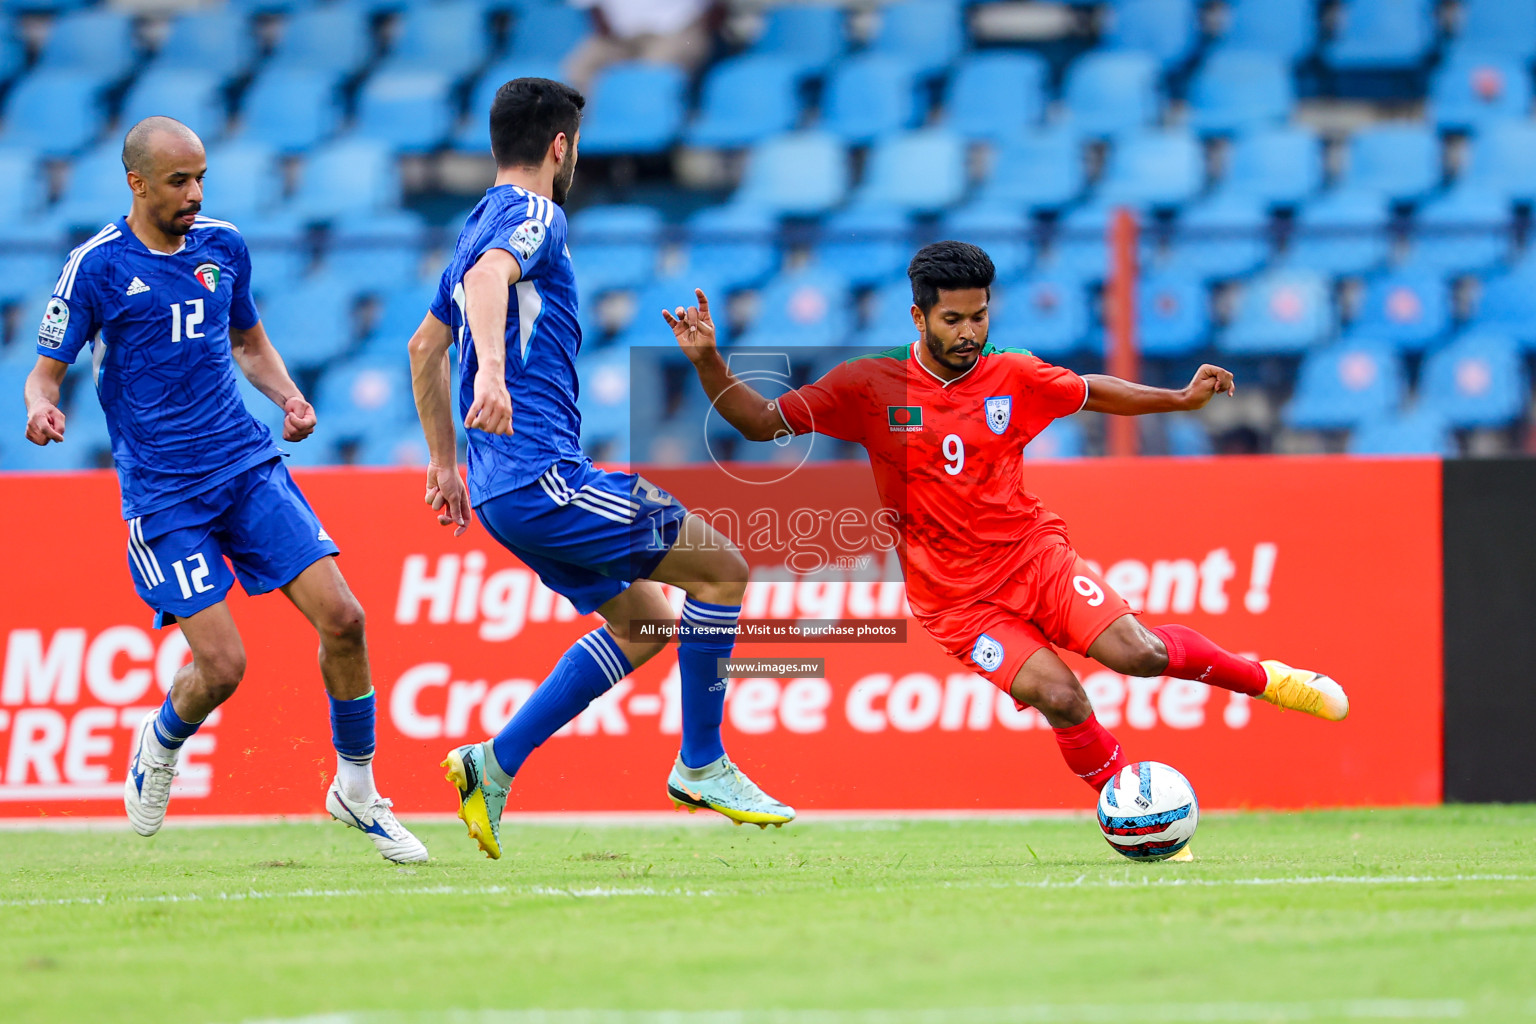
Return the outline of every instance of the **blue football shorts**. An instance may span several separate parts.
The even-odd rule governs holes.
[[[236,577],[247,594],[258,595],[286,585],[317,560],[340,553],[280,459],[276,457],[176,505],[129,520],[128,561],[138,595],[156,612],[155,628],[165,625],[171,617],[184,618],[224,600]]]
[[[637,475],[599,470],[588,460],[557,462],[533,483],[489,499],[475,507],[481,521],[495,539],[537,573],[546,586],[569,599],[581,614],[590,613],[623,591],[635,580],[650,577],[672,546],[687,512],[678,500]]]

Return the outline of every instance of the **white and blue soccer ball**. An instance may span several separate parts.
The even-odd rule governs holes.
[[[1198,800],[1190,784],[1182,774],[1168,765],[1153,761],[1140,761],[1121,769],[1101,791],[1098,806],[1098,821],[1105,838],[1116,851],[1129,859],[1145,861],[1163,860],[1178,854],[1188,844],[1196,829],[1199,815]]]

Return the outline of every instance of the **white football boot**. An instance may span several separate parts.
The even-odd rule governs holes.
[[[687,807],[691,814],[700,809],[712,810],[725,816],[738,825],[749,823],[764,829],[770,824],[779,827],[795,818],[795,810],[766,794],[736,766],[725,755],[700,769],[689,769],[678,756],[668,779],[667,790],[675,808]]]
[[[172,782],[177,774],[174,761],[166,762],[157,759],[147,747],[148,731],[152,728],[156,715],[152,712],[145,717],[139,728],[136,743],[130,758],[124,792],[125,809],[133,829],[139,834],[146,837],[155,835],[161,827],[167,810]]]
[[[338,780],[333,780],[326,795],[326,807],[332,817],[350,827],[356,828],[365,833],[385,859],[397,863],[412,863],[428,861],[428,851],[418,839],[400,824],[392,811],[392,801],[375,794],[366,802],[355,803],[343,797]]]

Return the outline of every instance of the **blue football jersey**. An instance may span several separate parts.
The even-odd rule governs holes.
[[[126,520],[154,512],[211,488],[257,464],[280,455],[269,430],[250,415],[238,389],[228,330],[252,328],[260,319],[250,293],[250,258],[244,241],[232,224],[199,216],[179,253],[165,254],[148,249],[121,218],[70,253],[39,328],[38,354],[72,364],[88,341],[91,345],[93,378],[108,427]]]
[[[506,381],[513,408],[513,435],[507,436],[469,430],[468,478],[472,499],[476,504],[534,482],[556,461],[585,458],[580,446],[580,416],[577,408],[578,386],[575,362],[581,343],[575,279],[567,243],[567,224],[564,211],[551,200],[510,184],[491,188],[467,218],[431,309],[433,315],[452,329],[459,349],[458,405],[461,422],[472,404],[478,361],[464,311],[463,276],[488,249],[499,248],[510,252],[522,268],[520,278],[509,290],[506,329]]]

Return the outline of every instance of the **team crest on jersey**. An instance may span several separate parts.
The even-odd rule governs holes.
[[[982,634],[976,641],[971,654],[972,660],[985,671],[993,671],[1000,667],[1004,659],[1005,651],[1003,645],[987,634]]]
[[[221,273],[220,268],[215,264],[208,261],[197,266],[194,270],[194,275],[208,291],[215,292],[219,282]]]
[[[39,345],[46,348],[56,349],[61,347],[66,334],[70,313],[67,303],[61,298],[55,296],[50,298],[39,327]]]
[[[1002,396],[998,397],[990,397],[985,400],[985,409],[988,427],[996,434],[1002,435],[1010,423],[1011,415],[1011,396]]]
[[[528,219],[521,224],[511,233],[510,242],[513,250],[525,260],[531,259],[545,238],[546,230],[544,223],[536,219]]]

